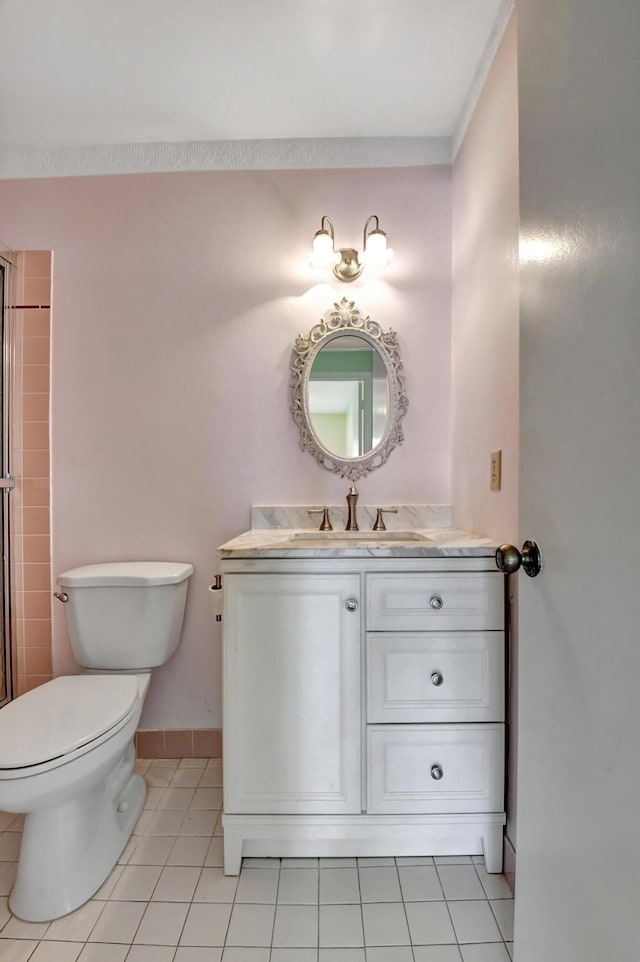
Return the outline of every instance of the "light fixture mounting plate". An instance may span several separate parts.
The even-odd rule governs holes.
[[[358,258],[358,252],[354,249],[348,248],[338,250],[341,257],[340,262],[333,267],[333,274],[339,280],[345,282],[351,282],[358,278],[362,273],[363,267]]]

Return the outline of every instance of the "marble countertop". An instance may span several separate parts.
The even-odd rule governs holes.
[[[316,529],[286,528],[254,528],[247,531],[219,547],[222,559],[272,557],[282,558],[347,557],[408,557],[417,558],[440,557],[492,557],[499,545],[490,539],[481,537],[473,533],[445,527],[436,527],[394,532],[390,529],[383,533],[384,540],[380,540],[376,532],[358,531],[358,541],[349,541],[350,532],[331,532],[328,538]]]

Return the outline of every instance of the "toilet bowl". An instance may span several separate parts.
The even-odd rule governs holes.
[[[0,710],[0,811],[26,813],[16,879],[8,902],[13,914],[28,921],[46,921],[65,915],[87,901],[107,878],[127,842],[144,805],[147,786],[136,770],[133,740],[149,684],[151,666],[164,663],[177,647],[182,625],[187,581],[193,571],[192,566],[155,563],[86,566],[61,575],[58,580],[71,607],[67,618],[72,649],[85,673],[59,677],[17,698]]]

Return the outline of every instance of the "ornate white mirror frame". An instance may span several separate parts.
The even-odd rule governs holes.
[[[300,431],[300,447],[311,454],[322,467],[338,475],[355,481],[386,462],[392,450],[404,440],[401,424],[408,407],[402,361],[399,354],[397,336],[391,328],[386,333],[378,323],[361,314],[353,302],[343,298],[320,322],[312,327],[308,337],[299,334],[294,345],[290,386],[292,391],[291,413]],[[388,387],[389,408],[386,426],[380,442],[369,452],[359,457],[342,458],[327,449],[321,442],[313,429],[309,407],[309,381],[313,364],[318,353],[339,333],[356,335],[366,341],[377,352],[385,367]]]

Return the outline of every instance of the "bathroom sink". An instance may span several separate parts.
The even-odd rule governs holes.
[[[337,530],[331,531],[325,530],[305,531],[293,533],[288,540],[299,544],[325,542],[332,543],[336,542],[359,543],[378,543],[387,541],[394,542],[404,542],[409,541],[413,542],[430,543],[432,539],[416,531],[397,531],[392,530],[376,531],[343,531]]]

